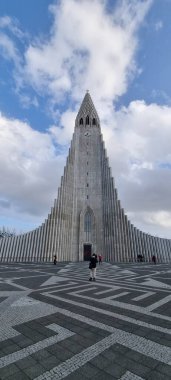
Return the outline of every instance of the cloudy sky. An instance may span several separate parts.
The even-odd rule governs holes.
[[[17,232],[30,230],[42,223],[49,211],[56,196],[74,127],[74,121],[85,92],[89,90],[101,120],[101,127],[121,203],[134,225],[146,232],[159,236],[171,238],[171,88],[170,84],[171,72],[171,0],[38,0],[0,0],[0,226],[15,228]]]

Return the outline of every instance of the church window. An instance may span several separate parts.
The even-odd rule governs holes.
[[[86,121],[86,125],[89,125],[89,116],[87,114]]]
[[[87,182],[87,187],[89,187],[89,184]]]
[[[95,125],[96,125],[96,119],[94,117],[93,120],[92,124]]]
[[[84,222],[84,231],[86,232],[90,232],[92,227],[92,216],[90,212],[88,210],[85,215]]]
[[[83,118],[81,118],[80,121],[80,125],[83,125]]]
[[[87,199],[89,199],[89,196],[87,194]]]

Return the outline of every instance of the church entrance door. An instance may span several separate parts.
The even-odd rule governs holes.
[[[84,244],[84,261],[89,261],[92,253],[92,248],[91,244]]]

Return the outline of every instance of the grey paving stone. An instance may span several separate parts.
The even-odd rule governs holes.
[[[171,378],[171,366],[167,365],[159,364],[158,365],[156,369],[156,371],[158,371],[162,374],[167,376]]]
[[[34,343],[33,342],[31,339],[30,339],[26,337],[23,337],[22,335],[22,339],[19,343],[18,341],[18,345],[20,348],[24,348]]]
[[[84,376],[88,379],[93,379],[95,375],[97,375],[100,371],[98,370],[100,369],[95,366],[89,363],[88,363],[84,365],[83,365],[79,371],[80,375],[82,374]]]
[[[57,357],[53,355],[51,356],[47,357],[49,358],[44,358],[43,361],[41,359],[41,364],[45,369],[45,371],[49,370],[55,367],[59,364],[60,364],[61,361],[60,360],[56,358]]]
[[[16,368],[18,367],[14,364],[12,364],[8,366],[0,369],[0,379],[3,380],[7,378],[9,376],[13,374],[15,374],[19,372],[19,368]]]
[[[29,356],[29,357],[19,360],[16,362],[16,366],[20,369],[22,369],[30,367],[36,365],[37,363],[35,359],[32,358],[34,357]]]
[[[87,380],[87,376],[86,378],[82,373],[81,375],[79,371],[74,371],[74,373],[72,373],[69,375],[68,375],[66,379],[69,380]]]
[[[161,372],[153,371],[149,373],[148,374],[148,380],[170,380],[171,377],[166,375],[167,374],[162,374]]]
[[[159,341],[160,344],[166,346],[171,347],[171,338],[169,337],[166,338],[165,336],[163,339],[162,337]]]
[[[15,374],[13,374],[5,379],[6,380],[28,380],[30,379],[27,375],[22,372],[18,372]]]
[[[130,350],[126,353],[126,357],[130,358],[132,360],[137,362],[137,366],[138,364],[139,363],[146,366],[146,367],[150,367],[148,368],[152,369],[157,367],[159,362],[158,361],[154,359],[136,352],[132,350]]]
[[[118,378],[122,376],[125,372],[125,369],[121,367],[121,366],[116,363],[114,363],[110,365],[104,369],[104,372],[106,372],[106,374],[110,374],[110,375],[115,377]]]
[[[72,343],[68,348],[68,350],[74,354],[76,354],[80,352],[82,352],[83,348],[83,346],[82,346],[78,343]]]
[[[44,349],[42,350],[41,350],[32,354],[32,358],[36,361],[40,361],[44,362],[45,359],[51,356],[49,352],[45,349]]]
[[[56,358],[62,361],[64,361],[68,359],[73,355],[71,351],[69,350],[67,350],[61,346],[60,346],[56,344],[51,347],[48,347],[47,351],[51,354],[55,356],[56,356]]]
[[[101,355],[102,361],[104,357],[105,358],[109,360],[109,361],[113,361],[117,362],[118,359],[120,355],[120,353],[116,351],[111,350],[113,349],[107,349],[109,350],[105,350]]]
[[[103,371],[99,371],[101,372],[97,372],[99,373],[93,377],[93,380],[118,380],[118,378],[116,377],[113,376],[115,375],[110,375],[110,374]]]
[[[20,348],[17,344],[13,344],[8,346],[4,348],[3,349],[4,354],[5,352],[5,355],[12,353],[19,350]]]
[[[25,374],[31,379],[33,379],[40,375],[45,371],[44,367],[39,364],[35,364],[37,365],[33,366],[23,369],[24,374]]]
[[[145,376],[146,375],[150,372],[150,368],[146,366],[139,363],[137,365],[137,362],[132,360],[126,359],[128,358],[123,358],[121,363],[120,363],[123,367],[131,372],[135,373],[136,374],[141,377]]]
[[[106,358],[101,356],[102,355],[99,355],[93,359],[88,363],[90,363],[100,369],[104,369],[111,364],[111,359]]]

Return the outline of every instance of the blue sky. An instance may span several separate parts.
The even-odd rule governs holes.
[[[171,203],[170,199],[171,177],[171,91],[170,83],[171,69],[171,2],[167,0],[125,0],[121,1],[81,0],[54,1],[46,0],[1,0],[0,5],[0,225],[15,228],[17,232],[30,230],[41,223],[47,215],[56,196],[74,127],[75,116],[86,90],[89,89],[101,120],[101,126],[110,162],[121,202],[132,222],[144,231],[152,234],[171,238]]]

